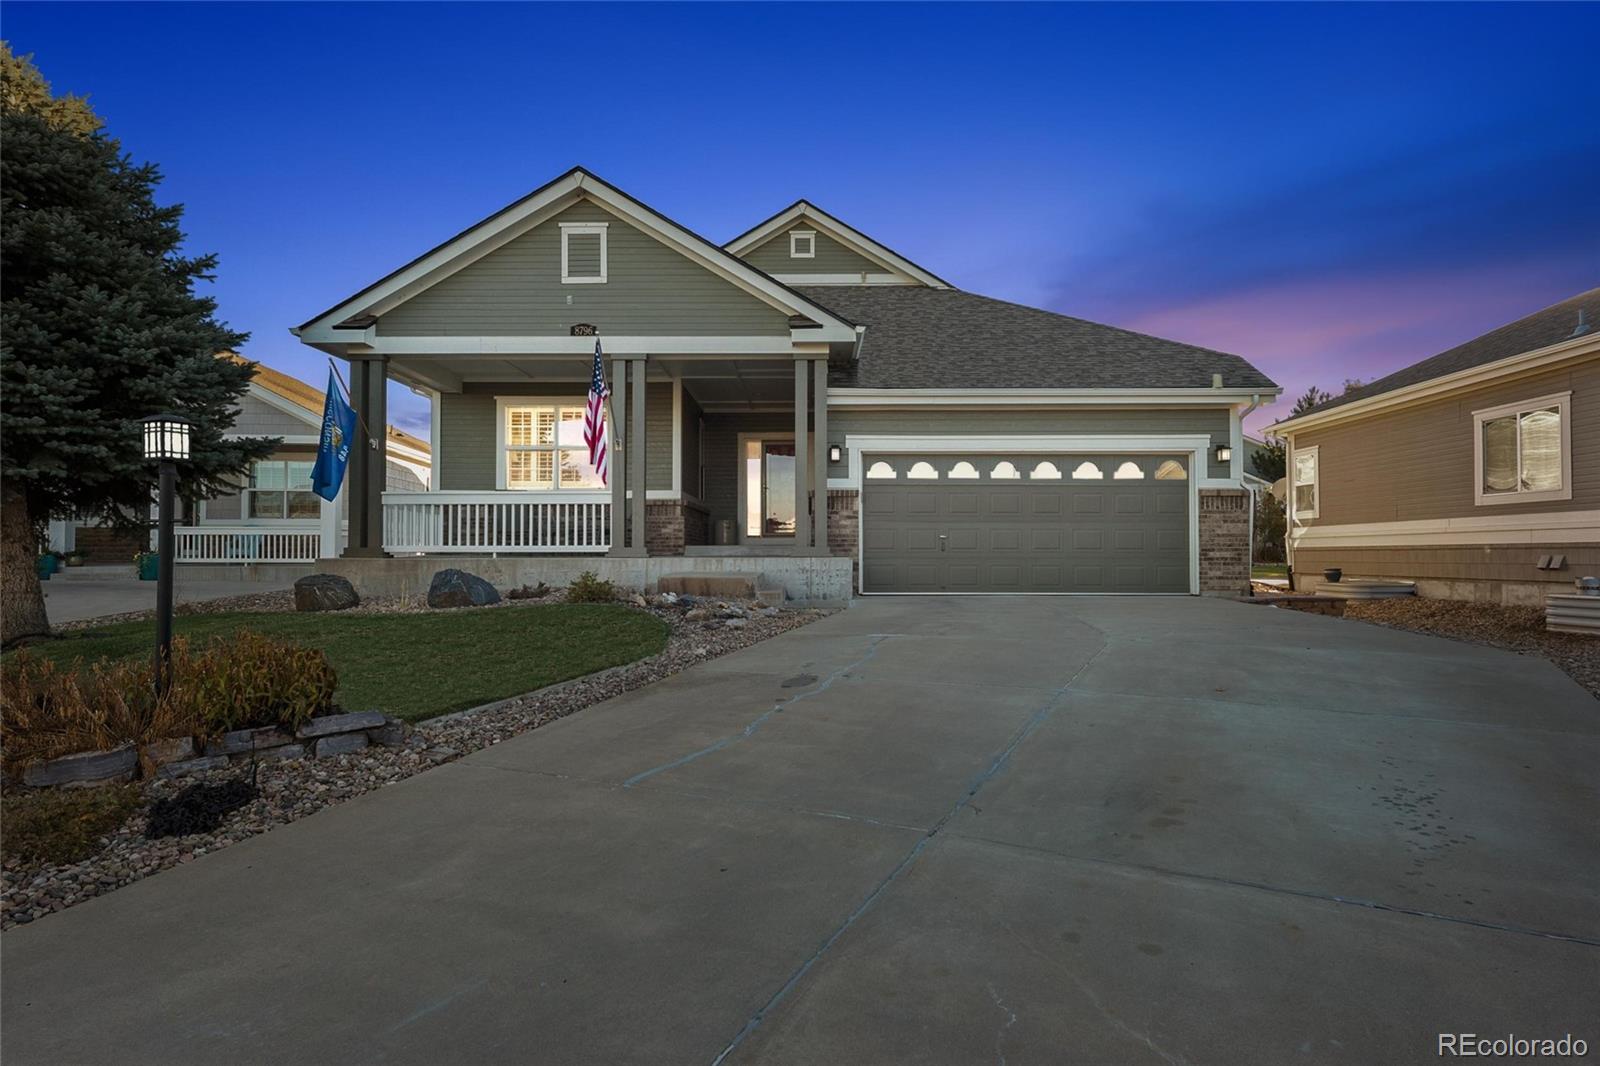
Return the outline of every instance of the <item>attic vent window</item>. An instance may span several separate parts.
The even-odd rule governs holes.
[[[816,235],[814,231],[806,230],[792,230],[790,234],[790,257],[796,259],[815,259],[815,249]]]
[[[607,222],[583,222],[579,223],[561,223],[561,279],[563,284],[606,283],[608,271],[608,255]]]

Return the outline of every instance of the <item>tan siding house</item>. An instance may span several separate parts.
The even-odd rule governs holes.
[[[1600,289],[1553,306],[1274,427],[1289,443],[1290,553],[1297,588],[1314,588],[1325,568],[1340,568],[1345,575],[1413,580],[1421,595],[1540,604],[1549,590],[1567,590],[1574,578],[1600,573],[1600,329]]]

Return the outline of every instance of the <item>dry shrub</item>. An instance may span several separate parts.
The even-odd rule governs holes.
[[[567,603],[613,603],[617,597],[617,590],[613,582],[600,579],[593,571],[585,571],[572,581],[568,588],[566,599]]]
[[[312,717],[332,712],[336,676],[322,651],[280,642],[246,630],[215,640],[196,654],[181,637],[172,647],[172,684],[162,700],[155,700],[152,661],[131,659],[62,666],[22,651],[5,663],[0,675],[0,756],[7,774],[19,775],[28,764],[86,751],[110,751],[128,744],[144,745],[158,740],[191,736],[202,739],[235,729],[277,725],[292,731]]]

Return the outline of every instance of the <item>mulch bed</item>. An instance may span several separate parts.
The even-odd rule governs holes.
[[[759,604],[698,600],[692,612],[654,596],[642,609],[663,619],[672,628],[665,650],[652,657],[471,711],[420,723],[397,748],[369,747],[359,752],[327,758],[259,763],[254,771],[254,796],[246,798],[252,771],[246,764],[181,780],[140,783],[145,801],[94,855],[78,863],[30,863],[11,856],[0,867],[0,930],[27,923],[335,804],[485,748],[613,697],[815,621],[831,612],[816,610],[777,610]],[[292,609],[292,600],[250,596],[223,601],[241,606],[202,605],[209,609]],[[203,825],[214,815],[218,823],[208,831],[151,839],[149,834],[195,818]],[[371,611],[418,610],[417,604],[395,601],[358,607]],[[560,601],[559,595],[538,600],[509,601],[498,609],[517,609],[520,604]],[[95,619],[85,625],[104,625],[109,619]]]
[[[1345,617],[1388,627],[1444,637],[1544,657],[1556,665],[1600,700],[1600,638],[1545,631],[1543,607],[1515,607],[1464,601],[1401,597],[1389,599],[1346,602]]]

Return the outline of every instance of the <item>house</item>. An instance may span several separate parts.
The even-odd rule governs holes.
[[[1569,591],[1573,578],[1600,573],[1600,289],[1592,289],[1424,360],[1271,427],[1288,441],[1290,552],[1297,587],[1314,587],[1323,568],[1338,567],[1347,575],[1414,580],[1421,596],[1538,604],[1552,591]]]
[[[322,557],[336,555],[343,544],[345,497],[329,503],[311,492],[310,475],[320,434],[325,396],[321,389],[258,363],[240,404],[229,437],[275,437],[281,440],[276,452],[241,472],[239,493],[192,503],[186,501],[174,535],[177,558],[180,563],[253,563],[310,564]],[[135,551],[153,546],[154,532],[135,538],[91,522],[52,522],[49,541],[55,550],[85,552],[90,562],[127,562]],[[429,443],[390,425],[386,439],[385,486],[390,489],[426,491],[431,482],[431,455]],[[249,362],[233,352],[217,356],[241,363]]]
[[[638,587],[675,573],[761,573],[799,599],[836,599],[860,592],[1236,593],[1248,583],[1248,509],[1240,417],[1281,390],[1242,358],[969,293],[805,200],[788,206],[722,246],[707,240],[582,168],[575,168],[295,328],[301,342],[350,362],[356,406],[380,423],[389,379],[432,395],[434,482],[428,491],[388,490],[374,474],[382,448],[356,449],[351,467],[349,544],[335,569],[371,590],[415,591],[446,556],[480,556],[472,565],[501,584],[592,569]],[[589,466],[582,440],[584,405],[597,339],[606,359],[615,439],[609,485]]]

